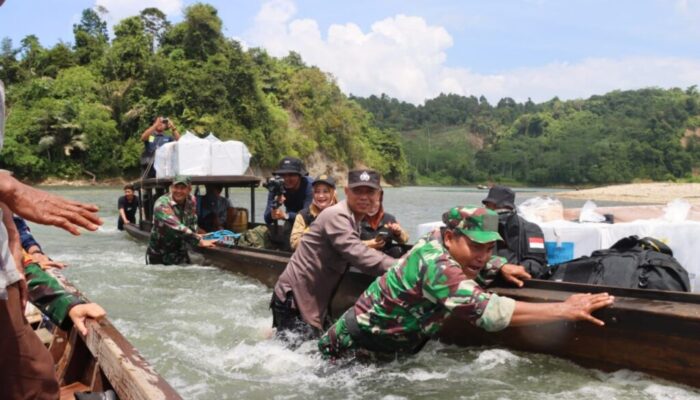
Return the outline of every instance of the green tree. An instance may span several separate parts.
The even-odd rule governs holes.
[[[162,11],[157,8],[150,7],[142,10],[139,15],[144,27],[145,32],[149,37],[151,46],[150,48],[153,53],[160,45],[166,32],[170,27],[171,25]]]
[[[105,50],[108,42],[107,25],[96,11],[92,9],[83,9],[81,20],[79,24],[74,24],[73,29],[75,44],[75,49],[77,60],[80,65],[86,65],[100,58]]]

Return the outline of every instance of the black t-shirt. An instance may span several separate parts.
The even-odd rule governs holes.
[[[133,223],[137,222],[135,216],[138,209],[140,203],[138,197],[134,196],[131,202],[127,202],[126,196],[121,196],[118,200],[118,209],[124,209],[125,214],[129,222]],[[118,218],[118,229],[123,231],[123,222],[120,215]]]

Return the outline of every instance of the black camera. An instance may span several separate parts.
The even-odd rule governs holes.
[[[389,230],[385,228],[383,228],[378,231],[376,237],[386,242],[386,243],[390,243],[391,241],[394,237],[394,233]]]
[[[269,192],[273,194],[274,199],[273,200],[272,208],[275,209],[280,207],[281,205],[278,200],[279,196],[283,195],[287,192],[284,186],[284,179],[280,176],[273,176],[266,181],[262,185],[267,188]]]
[[[169,124],[169,119],[167,118],[162,118],[161,120],[163,124],[165,124],[167,127]]]

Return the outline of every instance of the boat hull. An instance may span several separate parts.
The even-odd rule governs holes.
[[[101,392],[109,389],[114,390],[119,399],[150,400],[173,399],[182,399],[179,395],[152,367],[106,317],[98,322],[90,319],[86,320],[87,335],[83,336],[74,328],[67,333],[54,326],[48,347],[56,365],[56,374],[61,390],[60,399],[74,399],[74,392]],[[65,290],[77,293],[77,289],[60,274],[50,273],[60,281]]]

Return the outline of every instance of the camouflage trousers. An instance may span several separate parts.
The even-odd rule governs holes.
[[[149,247],[147,248],[146,257],[147,264],[152,265],[156,265],[160,264],[165,265],[178,265],[191,264],[190,259],[186,249],[179,251],[162,254],[157,253]]]
[[[346,320],[346,314],[353,309],[349,310],[338,319],[318,341],[318,348],[324,357],[338,358],[348,353],[347,352],[356,348],[355,342],[353,340],[347,327]]]
[[[371,358],[379,360],[389,360],[399,355],[407,355],[414,354],[420,351],[430,338],[418,333],[390,336],[371,334],[358,327],[354,309],[350,307],[321,338],[318,343],[319,349],[324,356],[334,358],[346,356],[351,352],[362,358]]]

